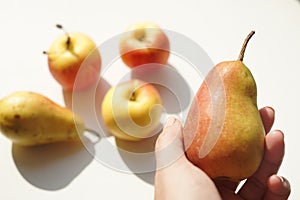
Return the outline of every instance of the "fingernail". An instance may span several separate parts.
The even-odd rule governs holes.
[[[275,114],[275,110],[271,107],[268,106],[267,109],[268,107],[268,111],[270,114]],[[272,113],[270,113],[270,112],[271,112]]]
[[[290,185],[287,179],[281,176],[277,176],[279,177],[281,181],[284,186],[284,187],[289,188],[290,186]]]
[[[166,121],[164,125],[163,130],[160,135],[158,141],[160,141],[159,144],[163,143],[164,145],[165,141],[172,141],[169,138],[171,137],[174,131],[171,131],[171,133],[169,128],[167,131],[167,128],[172,126],[175,122],[176,119],[173,117],[169,117]],[[160,144],[159,146],[161,146]]]
[[[274,130],[270,132],[272,133],[270,134],[275,134],[273,135],[280,134],[284,139],[284,133],[283,135],[282,131],[278,130]]]
[[[278,176],[283,184],[284,181],[285,183],[285,179],[281,176]]]
[[[169,118],[168,118],[164,126],[164,128],[166,128],[172,126],[175,122],[175,118],[171,117]]]
[[[273,135],[277,134],[278,131],[277,130],[273,130],[272,132],[271,130],[271,134],[275,134]]]

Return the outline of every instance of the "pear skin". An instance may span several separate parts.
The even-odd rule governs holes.
[[[16,92],[0,100],[0,129],[2,133],[16,144],[24,146],[31,146],[57,142],[76,140],[84,132],[85,128],[83,120],[79,116],[75,115],[72,111],[57,104],[46,97],[37,93],[29,92]]]
[[[254,32],[251,32],[246,39],[239,58],[237,61],[228,61],[217,64],[209,73],[197,93],[195,98],[192,103],[184,128],[184,142],[188,159],[195,165],[199,167],[213,179],[219,178],[237,181],[250,177],[258,168],[262,160],[264,152],[264,144],[265,132],[261,117],[257,105],[257,89],[255,81],[249,69],[242,62],[246,45]]]

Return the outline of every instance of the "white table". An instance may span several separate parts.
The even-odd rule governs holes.
[[[80,31],[90,35],[99,46],[114,36],[121,33],[130,24],[142,21],[150,21],[158,24],[162,27],[185,35],[203,48],[215,64],[224,60],[236,59],[244,38],[252,28],[257,32],[248,45],[244,61],[251,70],[257,82],[258,88],[258,105],[262,107],[268,105],[273,106],[276,111],[276,118],[274,128],[283,130],[285,134],[286,146],[286,155],[279,173],[290,180],[292,187],[291,199],[299,198],[300,192],[295,189],[300,187],[300,177],[298,172],[300,160],[298,155],[299,149],[298,117],[300,97],[299,64],[300,40],[300,0],[246,1],[196,1],[189,0],[185,1],[157,0],[142,2],[134,0],[130,1],[95,1],[91,0],[81,1],[62,1],[54,0],[45,2],[32,0],[26,1],[13,0],[0,3],[0,22],[1,26],[0,49],[1,64],[0,79],[1,86],[0,93],[1,98],[15,91],[28,90],[41,93],[60,104],[65,105],[64,97],[60,86],[54,80],[47,69],[47,58],[42,53],[62,31],[55,29],[56,22],[64,25],[68,31]],[[121,172],[96,161],[85,149],[75,145],[68,148],[61,144],[52,145],[35,150],[30,150],[14,146],[5,136],[0,135],[0,199],[32,199],[55,200],[71,199],[76,200],[83,199],[153,199],[153,173],[139,174]],[[111,72],[115,77],[106,79],[108,84],[113,85],[119,76],[129,71],[119,59],[116,63],[120,69]],[[183,63],[171,55],[172,63],[184,73],[180,67]],[[191,80],[192,74],[185,74],[184,79]],[[192,89],[196,89],[200,85],[195,84]],[[124,165],[129,164],[123,159]]]

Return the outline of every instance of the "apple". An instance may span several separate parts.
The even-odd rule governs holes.
[[[144,138],[151,137],[159,127],[161,114],[162,114],[162,101],[159,93],[153,85],[137,79],[133,79],[129,81],[121,83],[113,87],[111,87],[105,95],[102,104],[102,112],[101,112],[103,120],[109,132],[119,139],[130,141],[138,141]]]
[[[93,85],[97,82],[100,75],[101,65],[101,57],[96,45],[90,37],[82,33],[74,32],[76,33],[67,33],[65,30],[65,33],[57,38],[52,44],[47,52],[45,52],[48,56],[48,63],[49,69],[54,78],[60,83],[64,90],[68,91],[77,90],[83,90]],[[57,25],[57,28],[63,29],[62,25]],[[74,86],[76,80],[76,88]]]
[[[166,35],[163,31],[158,25],[151,23],[145,22],[147,23],[139,23],[129,26],[128,30],[122,34],[119,44],[119,49],[121,56],[121,58],[125,64],[131,68],[133,68],[144,64],[153,63],[165,65],[168,62],[170,46],[168,37]]]

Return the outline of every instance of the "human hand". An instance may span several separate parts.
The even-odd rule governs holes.
[[[276,174],[281,164],[284,154],[284,139],[282,131],[273,131],[265,136],[265,154],[262,162],[259,168],[254,175],[247,179],[239,191],[236,192],[239,183],[217,180],[213,181],[200,169],[192,164],[186,157],[184,153],[182,130],[181,123],[177,120],[171,117],[167,122],[162,132],[158,138],[156,144],[156,156],[158,169],[159,168],[168,164],[165,160],[170,156],[177,155],[178,159],[174,162],[167,166],[157,170],[155,178],[155,199],[158,200],[173,199],[171,200],[184,199],[192,200],[195,199],[263,199],[282,200],[287,199],[290,193],[290,185],[286,179],[277,175]],[[270,130],[274,121],[274,109],[265,106],[260,112],[267,134]],[[169,142],[173,142],[171,146],[172,150],[164,152],[163,150],[171,143]]]

